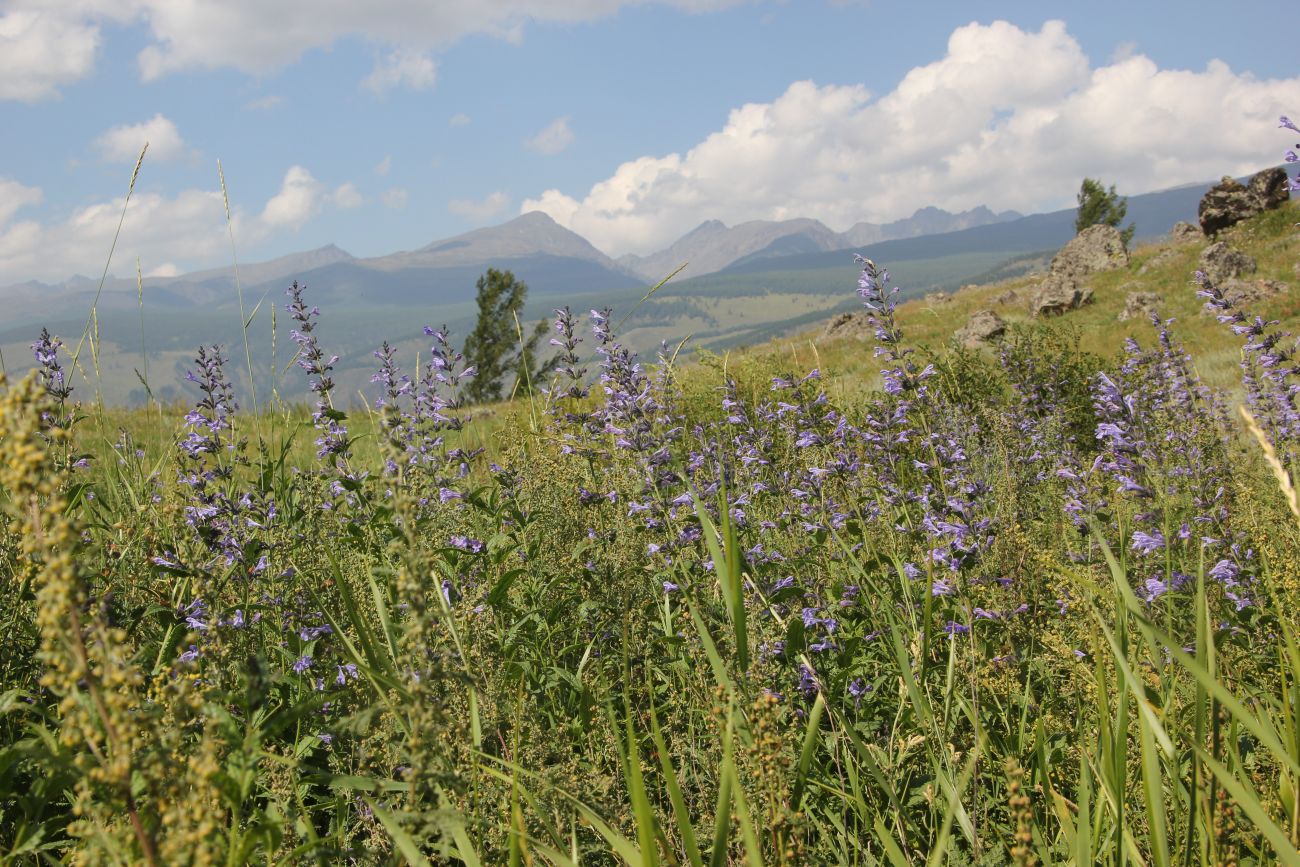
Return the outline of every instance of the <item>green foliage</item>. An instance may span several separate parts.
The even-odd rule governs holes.
[[[531,383],[539,381],[554,365],[554,361],[538,363],[538,349],[548,330],[548,322],[544,319],[538,322],[525,338],[519,318],[527,296],[527,285],[508,270],[502,272],[490,267],[476,282],[478,315],[475,327],[465,340],[464,353],[467,363],[475,368],[475,375],[464,388],[463,395],[467,402],[478,403],[501,400],[507,377],[513,377],[516,392],[522,393]]]
[[[71,441],[40,425],[42,403],[0,392],[0,828],[0,863],[750,864],[938,865],[1049,864],[1294,864],[1300,835],[1300,643],[1300,530],[1256,450],[1219,426],[1192,435],[1187,406],[1214,409],[1199,392],[1177,401],[1150,394],[1193,369],[1145,323],[1121,359],[1118,326],[1090,350],[1071,321],[1013,325],[997,351],[945,348],[937,321],[918,366],[935,368],[922,397],[874,391],[865,343],[792,341],[773,351],[717,355],[611,388],[654,397],[654,408],[604,424],[590,416],[607,395],[575,396],[544,423],[522,424],[518,405],[429,439],[438,443],[412,462],[393,435],[397,406],[356,422],[352,473],[342,477],[317,461],[312,418],[300,410],[234,417],[229,441],[251,440],[222,486],[277,505],[245,555],[210,557],[176,449],[190,434],[178,412],[74,413]],[[1099,371],[1121,378],[1156,371],[1128,392],[1130,451],[1104,453],[1094,400]],[[935,507],[972,530],[986,517],[993,544],[959,571],[935,562]],[[1154,556],[1135,551],[1132,531],[1160,523],[1166,543]],[[1097,467],[1115,457],[1131,463],[1132,495]],[[60,654],[80,634],[94,664],[83,670]],[[1077,525],[1062,504],[1088,499],[1096,518]],[[1240,568],[1232,585],[1211,574],[1220,557]],[[841,453],[878,442],[870,460],[842,460]],[[652,460],[617,439],[653,442]],[[946,316],[929,306],[901,327]]]
[[[1078,209],[1075,224],[1076,233],[1094,225],[1108,225],[1118,228],[1127,214],[1127,201],[1118,196],[1114,184],[1107,190],[1100,181],[1085,177],[1077,197]],[[1135,225],[1131,224],[1120,231],[1126,247],[1131,241],[1135,230]]]

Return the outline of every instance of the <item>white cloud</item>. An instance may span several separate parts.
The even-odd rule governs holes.
[[[288,169],[278,193],[268,201],[259,218],[268,226],[298,228],[319,211],[322,203],[322,185],[302,166],[294,165]]]
[[[525,144],[528,148],[537,152],[548,155],[558,154],[570,145],[574,139],[574,134],[569,127],[570,116],[564,116],[557,119],[534,135],[525,140]]]
[[[9,4],[0,15],[0,100],[39,101],[56,95],[59,87],[78,81],[92,71],[101,39],[100,29],[93,20],[74,8],[60,10],[58,5],[28,1]]]
[[[345,182],[337,187],[331,195],[331,201],[338,209],[351,209],[362,204],[363,198],[355,186],[350,182]]]
[[[468,114],[462,113],[456,113],[451,116],[448,121],[448,125],[451,127],[459,127],[468,125],[472,122],[472,118]]]
[[[170,262],[166,262],[143,274],[143,276],[151,278],[158,277],[172,277],[179,276],[182,272],[178,266]]]
[[[484,222],[503,213],[509,207],[510,201],[509,196],[503,191],[494,191],[481,200],[456,199],[448,202],[448,210],[473,222]]]
[[[387,190],[381,195],[381,200],[385,206],[391,209],[400,209],[406,206],[409,196],[409,190],[399,187],[395,187]]]
[[[611,255],[660,249],[707,218],[728,222],[812,216],[842,230],[861,220],[882,222],[910,215],[916,208],[932,204],[955,210],[981,205],[1029,212],[1071,207],[1082,177],[1098,177],[1129,194],[1253,171],[1277,160],[1276,117],[1300,103],[1300,79],[1258,80],[1214,60],[1202,71],[1163,70],[1138,53],[1095,69],[1061,21],[1051,21],[1033,33],[1004,22],[955,29],[942,60],[912,69],[894,90],[877,99],[863,87],[796,82],[770,103],[747,104],[732,111],[723,126],[682,155],[645,156],[623,164],[579,199],[552,189],[522,203],[520,211],[543,210]]]
[[[151,263],[170,262],[179,250],[196,261],[229,253],[224,208],[220,191],[185,190],[173,198],[138,191],[130,200],[117,244],[114,273],[133,273],[137,256],[152,271]],[[103,268],[122,214],[122,197],[77,209],[61,221],[46,225],[31,221],[0,227],[0,284],[30,279],[61,280],[75,274],[98,274]],[[235,231],[240,235],[246,221],[234,214]]]
[[[646,0],[403,0],[371,0],[365,3],[328,0],[117,0],[9,0],[0,16],[0,99],[35,101],[55,96],[60,87],[84,78],[94,68],[103,23],[144,22],[151,41],[136,57],[142,78],[150,81],[179,70],[233,68],[259,75],[294,62],[306,51],[327,48],[344,38],[356,38],[390,50],[365,82],[378,91],[394,86],[426,88],[433,84],[437,67],[428,52],[448,47],[466,36],[480,34],[518,42],[526,25],[536,22],[572,23],[605,17]],[[733,5],[744,0],[654,0],[659,3],[697,13]]]
[[[388,174],[391,168],[392,162],[390,155],[386,155],[374,168],[374,173],[380,176],[384,176]]]
[[[34,279],[58,281],[77,273],[97,275],[103,268],[123,211],[123,197],[85,206],[49,223],[13,219],[20,208],[40,202],[41,190],[0,177],[0,285]],[[171,197],[137,190],[129,202],[110,273],[132,277],[137,256],[150,276],[164,276],[224,262],[229,255],[229,241],[223,197],[220,190],[187,189]],[[348,208],[360,203],[360,195],[352,184],[346,182],[327,194],[307,169],[297,165],[288,168],[279,191],[252,217],[234,204],[230,222],[241,247],[252,248],[283,232],[295,230],[325,207]]]
[[[42,199],[42,192],[39,188],[26,186],[14,180],[0,177],[0,230],[4,227],[18,210],[28,205],[38,204]]]
[[[431,56],[425,51],[406,48],[400,48],[389,53],[375,64],[375,68],[362,84],[375,93],[380,94],[397,87],[420,90],[432,88],[436,81],[437,67]]]
[[[149,144],[148,159],[165,161],[185,156],[188,151],[174,123],[160,113],[149,120],[135,125],[121,125],[111,128],[96,139],[95,145],[102,159],[109,161],[135,163],[145,143]]]

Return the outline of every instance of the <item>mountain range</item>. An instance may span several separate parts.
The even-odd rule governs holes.
[[[360,258],[332,245],[238,268],[245,308],[241,315],[231,267],[145,280],[141,297],[133,280],[109,280],[99,298],[94,323],[98,349],[93,380],[109,402],[141,404],[149,390],[160,399],[191,401],[185,379],[199,344],[239,347],[251,357],[234,376],[241,396],[252,381],[258,392],[304,400],[305,382],[286,361],[293,348],[285,316],[272,316],[293,279],[306,284],[309,303],[322,309],[322,338],[340,358],[333,373],[341,391],[355,400],[370,392],[374,350],[387,341],[411,361],[428,353],[422,325],[446,325],[454,336],[470,333],[476,321],[475,284],[487,267],[511,270],[531,288],[522,320],[533,323],[563,304],[579,310],[609,307],[618,312],[620,342],[635,352],[652,355],[662,342],[689,339],[688,351],[724,352],[816,326],[833,314],[857,308],[855,252],[888,266],[903,298],[1011,277],[1045,267],[1052,254],[1074,236],[1074,209],[1024,216],[978,208],[958,214],[925,207],[908,219],[881,225],[860,223],[840,233],[815,220],[753,221],[731,226],[708,220],[659,253],[614,260],[540,212],[384,256]],[[30,342],[43,326],[75,344],[86,329],[98,281],[79,276],[55,285],[31,282],[0,289],[0,370],[18,371],[31,364]],[[1208,182],[1127,198],[1138,241],[1165,235],[1177,220],[1193,220]],[[646,290],[685,263],[686,269],[650,296]]]
[[[308,283],[319,300],[349,306],[443,303],[472,299],[476,280],[488,266],[513,270],[536,296],[626,289],[656,283],[686,263],[682,278],[704,276],[743,263],[860,247],[867,244],[1009,222],[1022,216],[1015,212],[995,213],[983,207],[955,214],[929,206],[904,219],[885,224],[860,223],[840,234],[816,220],[751,221],[730,227],[717,220],[708,220],[665,249],[646,256],[608,257],[576,233],[562,227],[542,212],[529,212],[505,223],[432,242],[418,249],[369,258],[356,258],[335,244],[239,267],[240,284],[248,297],[294,279]],[[145,278],[142,288],[150,304],[171,308],[224,306],[236,304],[234,268],[228,266],[173,276]],[[91,304],[99,283],[87,277],[75,276],[54,285],[32,281],[0,288],[0,299],[6,304],[11,323],[46,315],[51,306],[72,309]],[[100,297],[101,309],[126,309],[138,303],[135,280],[115,278],[108,280]]]

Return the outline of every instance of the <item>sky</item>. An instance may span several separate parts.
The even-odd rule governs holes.
[[[1096,177],[1130,195],[1276,165],[1292,142],[1276,118],[1300,110],[1292,8],[1280,2],[994,2],[795,0],[0,0],[0,284],[101,274],[122,221],[109,273],[163,275],[268,259],[333,243],[358,256],[386,255],[541,209],[612,256],[660,250],[705,220],[816,218],[840,232],[858,221],[889,222],[932,204],[955,212],[980,205],[1029,213],[1071,207],[1083,177]],[[123,204],[142,146],[149,144],[123,218]]]

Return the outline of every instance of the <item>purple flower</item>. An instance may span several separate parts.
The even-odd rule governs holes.
[[[1149,603],[1162,596],[1168,592],[1170,588],[1168,583],[1159,579],[1158,577],[1152,577],[1145,580],[1144,585],[1144,600]]]
[[[814,698],[820,687],[817,677],[814,672],[806,665],[800,665],[798,689],[808,699]]]
[[[309,627],[304,627],[299,630],[299,636],[301,640],[306,641],[314,640],[322,635],[332,633],[332,628],[327,624],[321,624],[321,625]]]
[[[484,547],[484,542],[462,535],[456,534],[449,537],[449,544],[454,547],[460,550],[472,553],[478,553],[482,551]]]
[[[1230,560],[1226,559],[1220,559],[1208,572],[1209,576],[1222,583],[1229,584],[1234,583],[1240,571],[1238,566]]]
[[[1166,543],[1165,537],[1158,529],[1150,533],[1143,531],[1134,531],[1132,538],[1132,550],[1142,554],[1150,554],[1164,548]]]
[[[292,668],[296,673],[302,674],[311,668],[313,661],[312,655],[304,655],[293,663]]]

